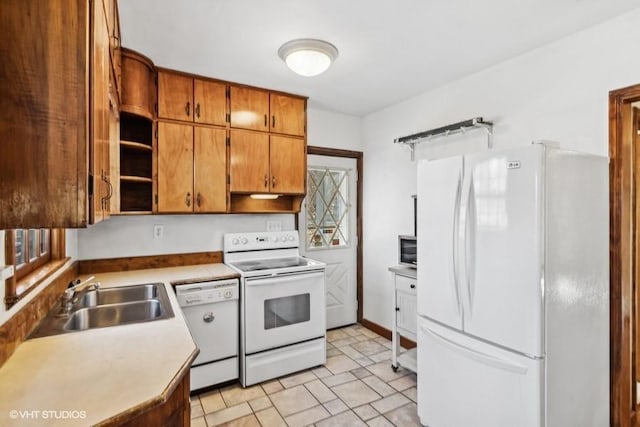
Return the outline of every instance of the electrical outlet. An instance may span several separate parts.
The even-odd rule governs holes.
[[[277,231],[281,231],[282,229],[282,222],[280,221],[267,221],[267,231],[272,232]]]
[[[153,233],[154,239],[159,239],[163,238],[164,232],[164,226],[159,224],[157,224],[153,226]]]

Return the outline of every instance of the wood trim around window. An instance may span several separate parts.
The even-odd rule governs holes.
[[[635,206],[636,186],[640,181],[638,174],[640,167],[637,160],[639,147],[635,147],[634,139],[631,134],[631,104],[640,100],[640,84],[610,92],[609,97],[610,212],[610,396],[610,407],[611,427],[631,427],[636,425],[637,418],[636,395],[636,376],[633,358],[638,341],[636,326],[638,319],[638,307],[634,300],[637,292],[635,277],[637,270],[636,260],[640,254],[636,249],[636,232],[638,228],[635,219],[635,210],[640,208]]]
[[[357,245],[357,268],[356,272],[357,276],[357,300],[358,304],[357,313],[357,321],[360,322],[363,318],[363,253],[362,249],[363,245],[362,219],[363,205],[362,201],[363,191],[363,153],[359,151],[348,150],[331,148],[314,146],[307,146],[307,155],[318,155],[334,157],[352,158],[356,159],[357,169],[357,205],[356,209]],[[296,214],[296,228],[298,228],[297,221],[298,217]]]
[[[24,277],[17,278],[14,270],[14,275],[5,281],[5,303],[7,310],[60,268],[66,263],[65,229],[51,229],[49,246],[50,259],[38,264],[34,265]],[[5,230],[5,264],[15,266],[15,233],[10,230]]]

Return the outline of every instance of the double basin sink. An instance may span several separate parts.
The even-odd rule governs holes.
[[[165,286],[161,283],[145,284],[81,291],[72,299],[70,308],[66,310],[57,305],[51,310],[36,329],[30,334],[29,338],[34,338],[90,329],[138,323],[170,318],[174,316]]]

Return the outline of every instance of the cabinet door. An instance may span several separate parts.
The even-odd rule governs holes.
[[[195,104],[194,117],[194,122],[203,123],[225,126],[226,122],[226,84],[204,80],[194,79],[194,100]]]
[[[109,94],[111,66],[110,59],[110,44],[107,20],[102,2],[93,2],[91,69],[90,79],[91,91],[91,113],[93,118],[91,122],[90,153],[90,168],[93,178],[93,193],[89,210],[90,218],[90,223],[97,223],[108,217],[108,199],[111,193],[108,177],[110,173],[109,156],[109,146],[110,140],[109,136],[110,108]]]
[[[304,139],[271,135],[270,140],[270,191],[274,193],[289,194],[305,194],[306,163],[306,149]]]
[[[396,315],[397,327],[402,330],[403,335],[407,335],[403,332],[409,332],[408,338],[416,339],[417,325],[417,302],[416,295],[400,291],[396,291],[396,302],[397,300]]]
[[[186,121],[193,121],[193,112],[194,108],[193,101],[193,79],[182,75],[164,71],[158,71],[158,117],[162,118]]]
[[[270,132],[293,135],[304,136],[305,132],[305,100],[300,98],[277,94],[270,94],[270,111],[271,115],[270,128]]]
[[[265,193],[269,191],[269,136],[265,134],[232,130],[230,137],[230,192],[246,192]]]
[[[269,93],[265,91],[242,87],[230,86],[230,103],[231,127],[257,130],[264,131],[268,131],[269,127],[268,121],[269,109]]]
[[[158,126],[157,174],[158,178],[158,212],[193,212],[193,126],[160,122]]]
[[[226,130],[201,127],[197,126],[194,129],[194,187],[195,197],[194,212],[226,212]]]

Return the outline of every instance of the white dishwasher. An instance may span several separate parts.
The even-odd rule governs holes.
[[[237,278],[223,280],[191,281],[174,282],[173,286],[179,303],[191,334],[200,352],[192,364],[190,375],[190,390],[193,391],[238,378],[239,326],[238,301],[239,287]]]

